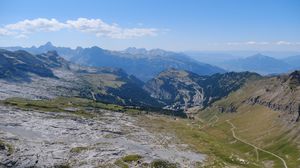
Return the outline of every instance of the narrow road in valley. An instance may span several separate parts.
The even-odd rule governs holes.
[[[208,123],[201,127],[199,125],[199,128],[200,130],[205,128],[209,126],[214,126],[214,124],[218,122],[219,118],[217,115],[215,115],[209,119]],[[211,120],[216,119],[213,121]]]
[[[94,101],[96,101],[96,98],[94,92],[91,91],[91,94]]]
[[[267,153],[281,160],[284,166],[284,168],[288,168],[288,167],[284,159],[281,157],[271,152],[265,150],[256,146],[245,141],[241,139],[236,136],[235,131],[236,128],[233,123],[228,120],[226,120],[231,126],[232,127],[231,130],[233,137],[237,140],[248,145],[253,147],[256,151],[257,156],[257,160],[259,160],[258,154],[258,150],[262,151],[263,152]]]
[[[211,126],[215,126],[213,125],[219,121],[219,117],[216,115],[215,115],[209,120],[209,124],[207,125]],[[212,122],[212,119],[215,118],[215,121]]]

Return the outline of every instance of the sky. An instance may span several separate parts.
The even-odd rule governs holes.
[[[147,48],[160,48],[175,51],[183,51],[192,50],[203,51],[244,50],[292,51],[300,51],[300,0],[294,0],[104,0],[13,0],[0,0],[0,46],[38,46],[50,41],[55,45],[75,48],[77,46],[90,47],[95,45],[104,48],[114,50],[121,50],[128,47]]]

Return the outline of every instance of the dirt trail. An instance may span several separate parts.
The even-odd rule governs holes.
[[[209,119],[208,123],[201,127],[199,125],[199,128],[200,130],[205,128],[209,126],[215,126],[213,125],[219,121],[219,117],[216,115],[215,115]],[[213,121],[211,120],[216,119]]]
[[[232,128],[231,129],[232,134],[235,139],[241,142],[253,147],[255,149],[257,156],[257,160],[259,160],[258,150],[262,151],[263,152],[267,153],[281,160],[284,166],[284,168],[288,168],[288,167],[284,159],[281,157],[271,152],[265,150],[254,145],[249,143],[244,140],[241,139],[237,137],[235,133],[235,129],[237,129],[232,122],[229,121],[231,120],[226,120],[227,123],[230,124]]]

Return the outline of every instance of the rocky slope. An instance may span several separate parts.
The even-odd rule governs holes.
[[[280,111],[282,112],[281,116],[287,120],[287,121],[292,122],[299,121],[300,113],[300,71],[294,71],[292,73],[266,79],[253,84],[256,86],[256,90],[250,94],[245,102],[251,104],[258,104],[263,105],[276,111]]]
[[[202,104],[204,100],[203,93],[203,88],[199,85],[199,81],[204,79],[199,76],[195,74],[190,72],[177,70],[173,69],[168,70],[161,73],[155,78],[147,82],[144,89],[151,94],[151,96],[159,100],[165,104],[168,108],[175,109],[180,109],[183,107],[198,105]]]
[[[234,73],[234,72],[222,74],[217,74],[210,76],[200,76],[194,73],[188,71],[172,69],[169,69],[159,74],[156,78],[155,78],[147,82],[144,87],[145,90],[150,93],[151,96],[157,99],[163,103],[169,108],[174,109],[178,109],[187,108],[195,106],[206,107],[215,101],[227,95],[231,92],[236,90],[240,88],[247,80],[261,78],[258,74],[246,72],[240,73]]]
[[[220,112],[235,112],[240,106],[247,105],[253,106],[257,105],[261,105],[278,112],[278,117],[284,121],[288,123],[294,123],[299,121],[300,109],[300,71],[295,71],[289,74],[285,74],[272,77],[265,77],[259,80],[251,81],[247,82],[245,86],[213,105],[217,107]]]
[[[161,105],[145,91],[144,91],[142,87],[144,83],[132,75],[127,75],[123,70],[114,68],[87,68],[84,71],[82,68],[75,73],[81,81],[83,88],[82,93],[81,91],[81,96],[106,102],[111,103],[132,106],[149,106],[156,107]]]
[[[270,77],[265,77],[261,79],[246,82],[243,87],[231,93],[227,96],[215,102],[209,107],[203,110],[195,109],[191,112],[197,113],[196,118],[200,118],[201,122],[206,121],[212,127],[217,127],[230,133],[236,139],[227,142],[235,147],[242,149],[242,153],[246,153],[249,158],[249,153],[254,150],[258,150],[253,156],[264,165],[259,167],[284,167],[285,163],[289,167],[298,167],[300,163],[298,159],[300,154],[299,143],[300,138],[299,134],[300,130],[299,114],[300,96],[300,71],[295,71],[291,73]],[[250,147],[248,151],[240,146],[247,144]],[[276,155],[275,161],[270,161],[271,157]],[[259,148],[264,150],[259,150]]]
[[[73,106],[71,102],[76,102],[73,100],[68,103],[68,107],[64,110],[60,109],[26,109],[30,106],[24,108],[17,108],[13,106],[0,104],[0,167],[14,167],[18,168],[29,167],[109,167],[113,168],[126,167],[153,167],[152,164],[160,163],[164,165],[169,164],[178,167],[196,167],[206,158],[204,154],[193,152],[187,149],[187,145],[176,141],[174,135],[170,134],[166,134],[152,133],[137,124],[138,119],[127,114],[109,111],[97,108],[88,107],[82,110],[83,106]],[[81,101],[91,103],[91,101],[83,100]],[[76,113],[76,111],[81,111],[81,113]],[[61,101],[55,104],[61,103]]]
[[[5,50],[0,50],[0,77],[3,78],[10,79],[14,80],[13,79],[17,80],[19,77],[21,81],[23,79],[28,79],[29,75],[29,73],[32,73],[42,77],[55,77],[55,76],[51,70],[50,67],[57,67],[61,65],[56,63],[58,63],[58,62],[55,57],[55,53],[48,52],[47,54],[36,55],[32,55],[24,51],[19,50],[21,51],[12,52]]]

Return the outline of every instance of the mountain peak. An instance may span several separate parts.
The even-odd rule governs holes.
[[[141,54],[142,55],[147,54],[148,51],[144,48],[128,47],[130,48],[125,49],[124,51],[127,53],[135,55]]]
[[[258,53],[252,56],[249,57],[253,57],[258,58],[262,58],[269,57],[260,53]]]
[[[39,46],[39,49],[41,49],[51,50],[56,47],[54,46],[53,45],[51,42],[48,42],[43,45]]]
[[[43,45],[49,47],[53,47],[53,45],[50,41],[45,44]]]
[[[245,59],[250,60],[258,60],[256,61],[263,60],[277,60],[274,58],[266,55],[260,54],[262,53],[257,53],[257,54],[250,56]]]

